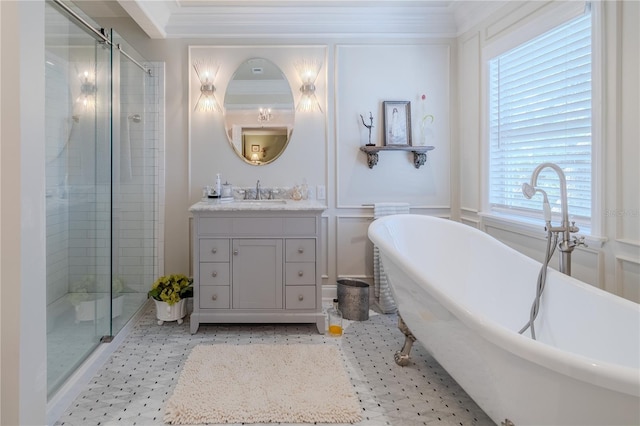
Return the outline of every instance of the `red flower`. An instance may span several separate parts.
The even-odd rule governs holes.
[[[426,95],[424,94],[422,94],[421,99],[424,100],[426,99]]]

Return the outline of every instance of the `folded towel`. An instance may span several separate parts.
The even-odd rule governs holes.
[[[397,203],[387,202],[385,203],[374,203],[374,219],[384,216],[395,214],[408,214],[410,210],[409,203]]]
[[[380,309],[384,313],[390,313],[395,312],[397,308],[394,300],[391,291],[378,250],[377,246],[374,245],[373,253],[374,269],[374,290],[375,300]],[[388,203],[374,203],[374,219],[389,215],[398,214],[407,214],[411,211],[408,203]]]

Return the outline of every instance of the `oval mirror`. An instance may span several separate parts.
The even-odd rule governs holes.
[[[225,121],[225,129],[230,143],[236,154],[246,162],[253,165],[262,165],[274,162],[284,151],[292,135],[294,120],[294,101],[289,83],[279,67],[267,59],[259,58],[252,58],[241,64],[235,72],[227,87],[224,99]]]

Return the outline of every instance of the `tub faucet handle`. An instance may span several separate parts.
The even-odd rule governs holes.
[[[585,241],[585,236],[580,236],[578,237],[574,237],[573,243],[574,245],[574,247],[580,247],[578,246],[589,247],[588,246]]]

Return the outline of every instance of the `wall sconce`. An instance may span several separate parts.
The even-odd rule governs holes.
[[[193,64],[194,69],[201,85],[200,88],[200,95],[193,111],[212,112],[220,112],[221,110],[214,93],[215,91],[214,81],[219,69],[219,65],[210,61],[204,60],[196,60]]]
[[[260,108],[259,111],[258,116],[258,120],[261,124],[262,123],[270,121],[273,117],[270,108],[266,109]]]
[[[321,61],[313,60],[303,60],[295,63],[294,65],[303,83],[303,85],[299,88],[302,94],[297,107],[297,111],[306,111],[311,112],[318,111],[323,112],[315,94],[315,85],[314,83],[318,75],[322,65]]]
[[[90,63],[86,70],[82,72],[78,72],[78,77],[80,80],[80,94],[76,100],[76,102],[80,105],[87,111],[93,110],[95,107],[95,97],[97,90],[95,82],[95,74],[89,71],[89,69],[95,69]],[[76,69],[77,72],[77,66]]]

